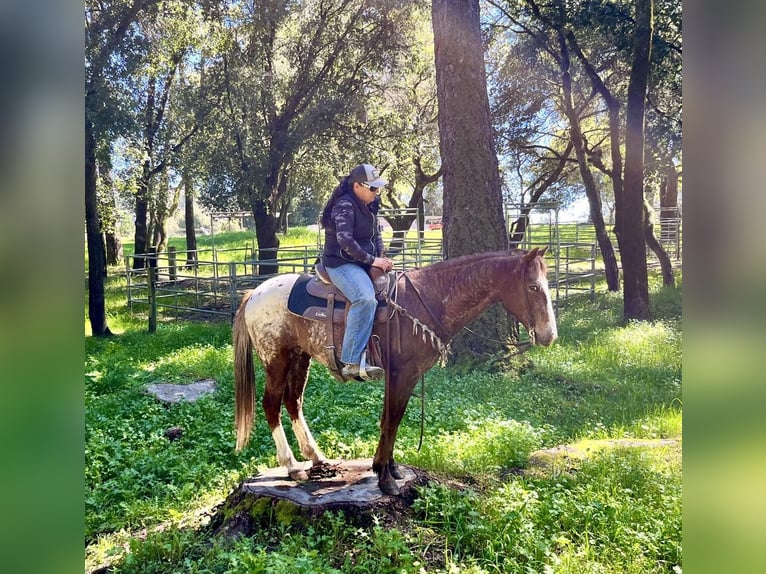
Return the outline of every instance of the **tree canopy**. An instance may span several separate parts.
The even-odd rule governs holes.
[[[85,4],[86,215],[93,334],[108,332],[99,304],[106,267],[105,241],[115,234],[114,209],[122,203],[133,210],[135,253],[163,243],[165,223],[178,206],[181,191],[211,210],[247,210],[253,213],[261,256],[274,252],[291,211],[302,223],[312,222],[339,178],[358,162],[376,163],[391,183],[381,198],[385,207],[417,207],[420,214],[444,207],[444,243],[447,256],[466,243],[457,229],[466,205],[482,205],[493,232],[482,235],[495,247],[521,242],[536,202],[554,199],[564,207],[586,195],[611,289],[618,289],[619,280],[611,233],[619,243],[623,226],[628,94],[638,27],[634,3],[624,0],[539,3],[535,0],[499,0],[435,2],[395,0],[268,0],[260,2],[232,0],[87,0]],[[672,0],[654,0],[646,79],[641,193],[644,200],[661,197],[663,213],[676,213],[681,167],[681,6]],[[433,11],[473,13],[481,34],[470,39],[477,52],[465,74],[476,72],[487,96],[460,95],[449,109],[447,92],[464,93],[465,81],[448,88],[449,78],[458,77],[456,63],[439,59],[438,25],[429,17]],[[465,142],[449,162],[445,156],[449,133],[467,135],[478,119],[459,129],[461,115],[477,110],[487,101],[488,164],[480,169],[459,164],[479,148]],[[645,240],[662,262],[662,249],[653,239],[649,212],[642,212]],[[526,205],[517,221],[502,222],[503,201]],[[452,194],[449,180],[456,177],[475,181]],[[408,229],[414,215],[391,220],[396,229]],[[437,100],[437,76],[447,89]]]

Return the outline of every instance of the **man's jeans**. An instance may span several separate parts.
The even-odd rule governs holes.
[[[346,364],[359,364],[362,353],[365,349],[371,334],[377,302],[372,282],[364,268],[352,263],[348,263],[335,268],[326,267],[327,273],[335,286],[339,288],[344,295],[351,303],[346,322],[346,328],[342,345],[341,361]]]

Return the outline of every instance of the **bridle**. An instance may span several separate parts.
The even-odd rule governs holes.
[[[528,347],[524,351],[535,344],[535,327],[534,316],[532,312],[532,308],[529,296],[529,289],[526,278],[527,270],[530,262],[522,266],[521,272],[522,286],[523,284],[525,302],[529,319],[529,325],[525,325],[530,339],[527,343]]]
[[[412,289],[421,304],[427,312],[434,325],[441,333],[436,332],[427,325],[410,314],[407,310],[396,303],[396,296],[392,299],[386,293],[385,298],[395,311],[413,321],[413,331],[420,327],[424,334],[430,336],[432,346],[440,351],[442,365],[446,364],[451,339],[453,338],[423,298],[418,289],[406,273],[402,273],[408,287]],[[521,282],[524,293],[525,304],[530,323],[525,325],[530,341],[521,341],[508,343],[490,338],[473,331],[464,325],[463,329],[475,336],[499,345],[509,345],[516,348],[518,352],[511,354],[514,356],[525,352],[535,345],[536,340],[534,316],[532,312],[532,307],[529,295],[529,288],[525,277],[530,263],[520,266]],[[442,339],[447,340],[446,345]]]

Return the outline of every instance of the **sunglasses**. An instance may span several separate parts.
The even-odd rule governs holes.
[[[377,187],[371,186],[365,182],[357,182],[361,185],[366,188],[375,193],[378,193],[381,188]]]

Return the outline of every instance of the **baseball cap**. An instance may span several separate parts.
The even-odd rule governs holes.
[[[359,164],[351,171],[350,176],[352,182],[365,183],[372,187],[380,188],[387,185],[388,182],[380,177],[378,169],[369,164]]]

